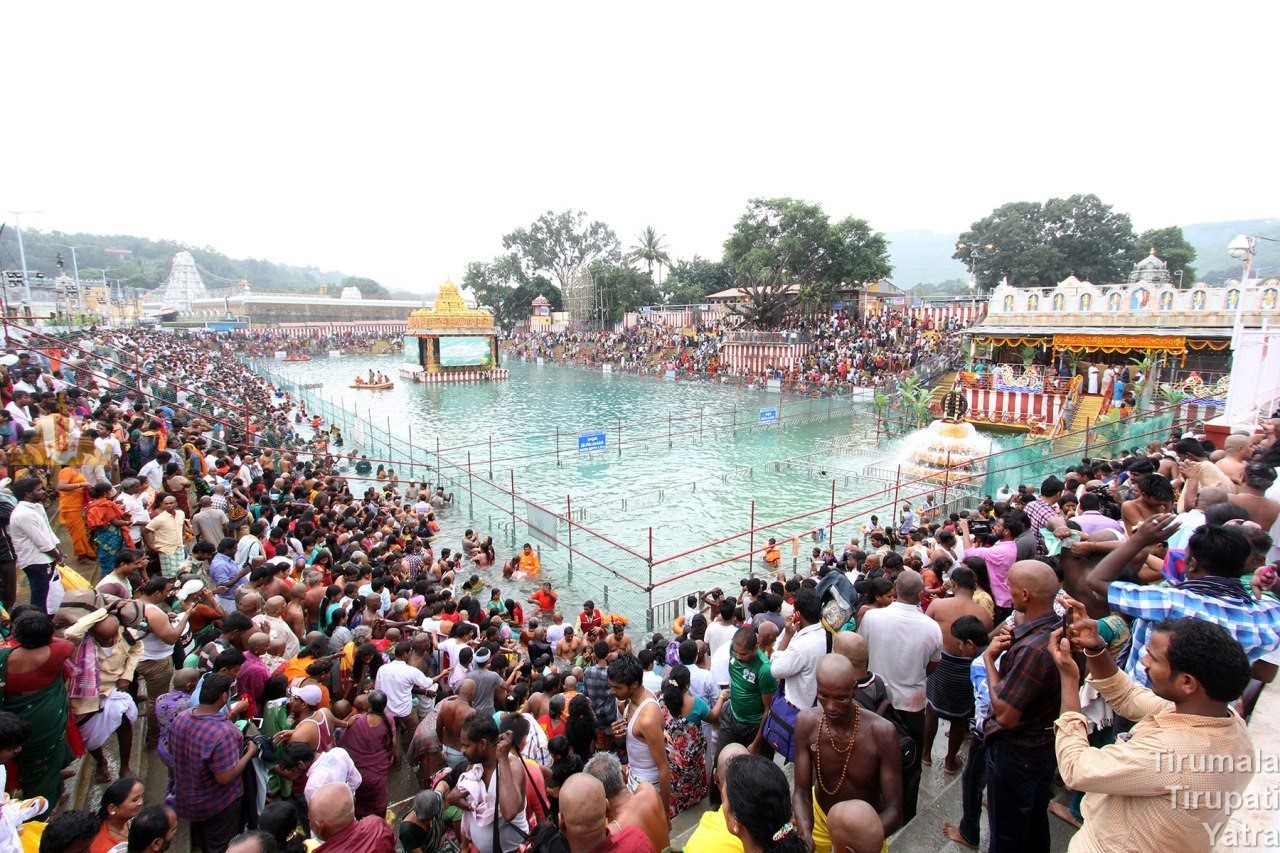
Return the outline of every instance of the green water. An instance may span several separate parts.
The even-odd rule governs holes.
[[[540,546],[545,576],[576,605],[581,598],[609,596],[610,607],[637,616],[650,598],[637,588],[649,585],[652,556],[653,602],[671,599],[684,592],[737,581],[751,570],[744,553],[753,545],[758,551],[771,535],[782,541],[805,534],[795,566],[805,567],[813,542],[807,533],[830,522],[830,510],[788,523],[775,522],[832,505],[846,503],[886,489],[884,483],[859,473],[877,454],[889,459],[895,451],[889,442],[855,457],[815,453],[818,441],[866,430],[872,421],[866,409],[847,400],[810,400],[704,382],[682,382],[511,362],[507,382],[423,386],[400,380],[390,391],[366,392],[347,388],[355,376],[373,369],[394,375],[399,357],[326,359],[265,366],[322,396],[339,422],[355,414],[375,428],[344,431],[373,459],[391,458],[434,465],[437,445],[456,503],[443,514],[440,546],[456,547],[465,527],[493,535],[500,562],[527,540]],[[531,534],[524,520],[537,511],[526,500],[562,517],[572,509],[575,526],[557,523],[554,538]],[[584,432],[604,432],[604,451],[580,454],[577,435]],[[837,510],[836,519],[894,501],[892,492]],[[750,529],[753,500],[755,525],[766,529],[675,559],[674,555]],[[833,540],[841,546],[860,533],[864,518],[837,524]],[[406,470],[402,463],[397,472],[401,480],[440,480],[439,471]],[[780,426],[760,427],[761,409],[779,409]],[[738,558],[664,586],[662,580],[734,557]],[[518,520],[512,523],[510,491],[514,482]],[[575,551],[571,581],[567,542],[571,534]],[[786,544],[784,564],[792,565],[792,545]]]

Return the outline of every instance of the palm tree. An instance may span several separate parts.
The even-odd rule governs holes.
[[[638,237],[638,244],[627,253],[625,260],[629,263],[640,261],[645,262],[649,275],[653,278],[654,266],[658,266],[660,275],[662,266],[671,266],[671,260],[663,244],[664,235],[659,235],[652,226],[647,226]]]

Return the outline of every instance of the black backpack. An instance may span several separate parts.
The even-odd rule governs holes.
[[[897,730],[902,759],[902,767],[904,772],[915,766],[919,758],[917,748],[908,728],[891,704],[886,686],[881,678],[873,675],[871,682],[865,686],[859,686],[854,699],[865,709],[874,713],[890,722]]]

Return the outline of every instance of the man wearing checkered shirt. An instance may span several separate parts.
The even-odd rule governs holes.
[[[1251,663],[1280,647],[1280,601],[1254,599],[1240,580],[1252,548],[1242,534],[1228,526],[1204,525],[1187,542],[1186,580],[1173,586],[1147,586],[1116,580],[1141,551],[1166,540],[1180,527],[1174,514],[1160,514],[1141,522],[1130,538],[1110,553],[1090,572],[1086,583],[1095,596],[1106,600],[1112,611],[1134,617],[1131,650],[1123,668],[1138,685],[1148,688],[1149,682],[1141,662],[1150,639],[1151,625],[1161,620],[1188,617],[1198,618],[1221,625],[1242,645]]]

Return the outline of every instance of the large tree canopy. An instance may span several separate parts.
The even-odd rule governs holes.
[[[463,286],[474,290],[479,305],[487,307],[493,312],[495,322],[502,328],[509,329],[529,316],[532,298],[522,303],[515,298],[519,289],[528,282],[520,263],[512,254],[496,256],[492,262],[473,262],[469,264],[463,277]],[[547,290],[559,296],[555,288],[548,286]]]
[[[616,263],[620,256],[619,242],[615,233],[604,223],[597,221],[588,222],[584,211],[566,211],[558,213],[548,211],[527,228],[517,229],[503,236],[503,247],[513,252],[528,277],[547,272],[562,291],[574,269],[598,262]]]
[[[1001,206],[960,235],[954,258],[971,264],[980,288],[989,289],[1005,278],[1014,286],[1050,286],[1072,275],[1082,280],[1103,284],[1126,280],[1131,262],[1135,238],[1129,216],[1115,211],[1093,194],[1077,194],[1065,199],[1051,199],[1047,202],[1013,202]]]
[[[800,284],[802,300],[812,303],[828,301],[840,283],[859,284],[884,278],[891,272],[887,242],[883,234],[873,231],[866,221],[850,217],[833,224],[820,205],[788,198],[752,199],[725,245],[725,262],[733,268],[739,285],[750,289],[752,281],[771,288]]]

